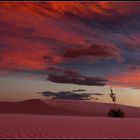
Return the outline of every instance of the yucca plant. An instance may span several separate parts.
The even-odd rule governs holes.
[[[113,117],[124,117],[124,113],[119,107],[117,110],[116,103],[116,98],[115,94],[114,94],[112,89],[110,89],[111,91],[110,97],[111,97],[114,104],[114,109],[112,109],[108,112],[108,116]]]
[[[115,118],[120,117],[124,117],[124,112],[119,108],[117,109],[112,109],[108,112],[108,116],[113,117],[117,117]]]

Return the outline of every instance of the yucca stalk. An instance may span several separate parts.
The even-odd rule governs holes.
[[[111,93],[110,96],[111,97],[113,102],[114,102],[114,108],[116,111],[116,97],[114,93],[113,92],[112,88],[110,88]]]

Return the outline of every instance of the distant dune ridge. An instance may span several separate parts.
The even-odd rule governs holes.
[[[17,114],[42,114],[46,115],[44,114],[59,115],[80,115],[79,113],[74,111],[70,111],[65,109],[58,108],[50,105],[46,103],[41,100],[37,99],[32,99],[30,100],[29,100],[21,102],[0,102],[0,113],[4,113]]]
[[[66,100],[55,99],[51,100],[46,100],[34,99],[30,99],[32,100],[28,100],[20,102],[0,102],[0,113],[4,113],[17,114],[21,113],[22,114],[37,114],[64,115],[75,115],[89,116],[93,116],[97,117],[98,116],[103,117],[107,116],[108,111],[113,108],[113,104],[105,103],[101,103],[85,101]],[[117,107],[122,109],[125,113],[125,117],[140,117],[140,108],[138,107],[127,106],[121,105],[117,105]]]

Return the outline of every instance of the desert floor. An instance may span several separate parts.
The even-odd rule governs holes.
[[[94,117],[66,116],[44,115],[33,115],[13,114],[0,114],[0,138],[140,138],[140,118],[119,118],[99,117]]]

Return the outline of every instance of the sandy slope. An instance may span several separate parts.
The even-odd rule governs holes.
[[[6,114],[1,114],[0,117],[0,138],[53,138],[140,138],[140,119],[138,118],[109,118],[87,117],[73,116],[69,116],[37,115],[24,115],[16,114],[18,115]]]
[[[47,100],[31,99],[33,100],[29,100],[21,102],[0,102],[0,113],[21,114],[41,114],[60,115],[68,115],[91,116],[106,117],[109,110],[113,108],[113,104],[106,103],[102,103],[83,101],[65,100]],[[138,107],[134,107],[121,105],[117,105],[117,107],[122,109],[125,113],[125,117],[140,117],[140,108]]]
[[[49,105],[62,109],[67,109],[67,110],[79,112],[84,113],[92,113],[94,117],[95,116],[105,116],[103,117],[107,116],[107,112],[111,109],[114,108],[113,104],[107,103],[100,103],[94,102],[82,101],[66,100],[46,100],[45,102]],[[140,109],[139,107],[135,107],[131,106],[121,105],[117,104],[117,108],[121,108],[125,113],[125,117],[139,117],[140,119]]]

